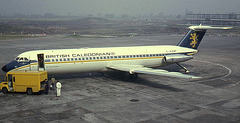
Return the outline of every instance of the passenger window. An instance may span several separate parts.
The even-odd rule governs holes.
[[[50,59],[46,59],[45,62],[50,62]]]
[[[71,61],[74,61],[73,57],[72,59],[71,57]]]
[[[75,58],[75,61],[77,61],[77,58]]]

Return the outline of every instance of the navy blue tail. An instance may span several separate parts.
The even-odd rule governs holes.
[[[197,49],[202,39],[206,32],[206,30],[190,30],[182,39],[177,45],[178,46],[190,48]]]

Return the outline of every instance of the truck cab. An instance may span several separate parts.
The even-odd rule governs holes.
[[[26,71],[16,71],[8,72],[5,77],[4,82],[0,83],[0,91],[1,89],[3,93],[14,92],[27,92],[27,94],[32,94],[35,92],[39,92],[45,90],[45,85],[47,81],[47,72],[45,71],[28,71],[24,70]]]

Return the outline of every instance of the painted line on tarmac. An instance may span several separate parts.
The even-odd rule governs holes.
[[[218,63],[214,63],[209,61],[197,60],[193,60],[191,61],[196,61],[205,63],[212,64],[219,66],[228,70],[228,73],[226,75],[214,78],[210,79],[206,79],[211,81],[212,80],[214,80],[221,79],[229,76],[230,74],[231,76],[232,70],[230,68],[224,65]],[[205,78],[204,80],[200,80],[198,81],[197,79],[197,82],[199,82],[206,80]]]

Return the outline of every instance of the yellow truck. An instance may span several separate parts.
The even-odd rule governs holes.
[[[26,93],[30,95],[33,94],[35,92],[39,92],[45,90],[45,85],[48,78],[47,77],[47,72],[45,71],[13,71],[7,73],[3,83],[2,81],[0,84],[0,91],[1,89],[3,93],[14,92],[28,92]]]

